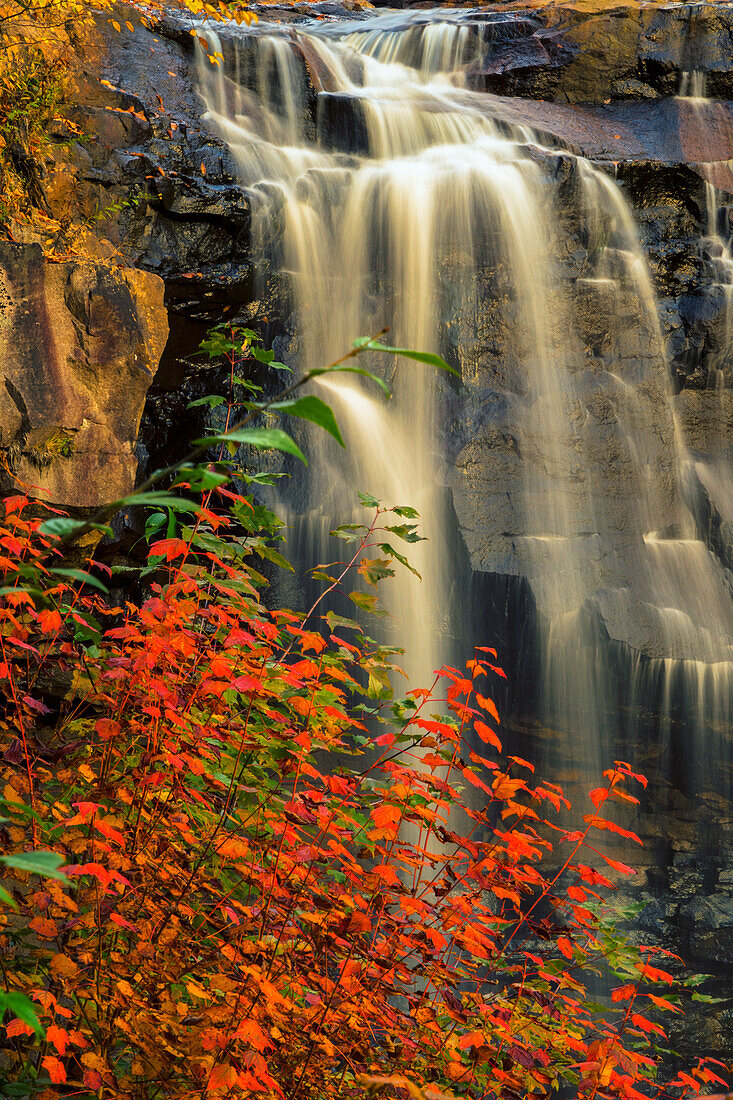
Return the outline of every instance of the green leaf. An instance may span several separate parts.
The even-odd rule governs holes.
[[[380,501],[368,493],[362,492],[358,492],[358,496],[361,503],[364,507],[371,508],[376,508],[380,507]]]
[[[258,361],[264,364],[269,365],[273,362],[275,355],[273,350],[255,347],[249,349],[252,356]]]
[[[260,557],[277,565],[281,568],[291,572],[295,571],[293,566],[285,557],[272,547],[263,544],[255,547],[255,551]]]
[[[345,445],[333,411],[325,402],[315,395],[308,395],[297,399],[275,403],[270,406],[270,410],[278,410],[311,422],[321,427],[326,431],[344,448]]]
[[[359,567],[359,572],[369,584],[376,586],[382,579],[395,575],[394,569],[392,569],[387,559],[365,559]]]
[[[90,574],[84,571],[65,567],[55,567],[50,570],[51,573],[73,579],[89,585],[105,594],[108,594],[108,588],[99,580]]]
[[[188,485],[192,491],[201,492],[216,488],[230,480],[229,475],[203,467],[184,468],[179,472],[173,486]]]
[[[17,910],[18,906],[8,891],[1,886],[0,887],[0,903],[1,903]]]
[[[53,878],[70,885],[69,879],[58,869],[65,863],[64,858],[51,851],[40,850],[13,854],[0,857],[0,862],[8,867],[31,874],[36,874],[45,878]]]
[[[150,542],[153,537],[167,522],[167,514],[163,512],[154,512],[146,520],[144,532],[146,541]]]
[[[386,699],[392,696],[392,688],[388,670],[381,667],[376,667],[369,670],[367,693],[368,697],[376,699]]]
[[[361,540],[368,532],[369,528],[362,524],[345,524],[333,529],[329,533],[330,536],[346,542],[356,542]]]
[[[377,611],[377,596],[356,591],[349,593],[348,598],[359,608],[373,613]]]
[[[307,466],[307,461],[301,450],[287,433],[279,429],[249,428],[242,428],[223,434],[196,440],[196,445],[214,446],[220,443],[232,443],[245,444],[258,449],[268,450],[272,449],[291,454],[298,458]]]
[[[338,579],[326,573],[322,570],[315,568],[310,570],[310,574],[313,580],[319,580],[331,584],[336,584]]]
[[[323,616],[332,632],[337,627],[352,629],[362,633],[362,627],[355,621],[330,611]]]
[[[398,561],[419,579],[422,580],[420,573],[412,566],[404,556],[400,554],[389,544],[379,544],[379,549],[384,553]]]
[[[448,372],[459,378],[461,377],[460,373],[452,367],[440,356],[436,354],[389,346],[385,345],[378,341],[368,337],[363,337],[354,341],[353,347],[361,351],[371,350],[383,352],[407,358]]]
[[[189,402],[187,406],[187,410],[202,406],[208,406],[212,408],[217,407],[225,402],[225,398],[218,395],[210,395],[205,397]]]
[[[306,377],[309,378],[317,377],[325,374],[342,373],[350,373],[366,377],[377,384],[389,398],[390,390],[386,383],[377,375],[373,372],[363,368],[351,366],[347,364],[338,364],[327,368],[318,368],[310,370]]]
[[[23,994],[16,991],[4,992],[0,991],[0,1019],[7,1010],[12,1013],[14,1017],[31,1026],[41,1037],[45,1037],[45,1031],[37,1015],[32,1001]]]
[[[686,977],[682,983],[686,986],[697,986],[701,984],[712,977],[712,975],[704,974],[694,974]]]
[[[419,519],[419,512],[415,509],[409,506],[397,506],[391,509],[394,514],[403,518],[414,519]]]
[[[182,512],[199,512],[201,505],[192,500],[174,496],[168,491],[147,491],[139,493],[133,493],[117,502],[120,507],[138,506],[153,507],[159,507]]]
[[[109,526],[101,524],[88,524],[84,521],[73,519],[69,517],[55,517],[43,522],[39,528],[41,533],[58,537],[62,539],[69,538],[82,529],[88,527],[110,535],[114,534]]]
[[[237,479],[247,484],[274,485],[277,480],[285,475],[281,473],[273,472],[260,472],[255,474],[251,474],[238,470],[237,473]]]
[[[416,543],[420,541],[425,541],[424,537],[417,534],[415,525],[403,524],[399,525],[387,526],[384,529],[396,535],[404,541],[411,543]]]

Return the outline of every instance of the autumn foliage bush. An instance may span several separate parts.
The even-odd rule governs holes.
[[[447,1093],[475,1098],[562,1095],[588,1097],[689,1096],[720,1077],[702,1062],[666,1084],[657,1080],[653,1044],[665,1034],[655,1014],[679,1010],[663,950],[627,946],[609,907],[615,880],[631,871],[598,847],[600,831],[625,832],[604,812],[611,801],[636,801],[629,788],[645,781],[620,762],[607,770],[579,830],[559,786],[536,781],[530,762],[503,752],[491,683],[502,674],[492,650],[480,649],[465,670],[442,668],[432,684],[392,700],[385,685],[396,654],[371,640],[358,623],[316,607],[309,616],[264,606],[259,561],[276,555],[264,512],[203,466],[187,475],[195,510],[152,538],[138,580],[143,597],[117,605],[103,590],[104,568],[90,565],[86,574],[66,564],[54,532],[21,495],[4,501],[1,534],[0,674],[5,698],[0,731],[3,887],[0,896],[0,1005],[6,1009],[0,1053],[1,1095],[132,1099],[348,1097],[380,1092],[433,1100]],[[379,508],[323,584],[348,588],[354,570],[365,585],[399,565],[400,556],[373,559],[414,531],[412,511]],[[590,1003],[585,984],[601,970],[610,982],[604,1008]],[[457,832],[457,808],[469,827]]]

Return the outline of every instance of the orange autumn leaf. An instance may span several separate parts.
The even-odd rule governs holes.
[[[389,828],[397,825],[401,818],[402,814],[399,806],[384,803],[371,810],[371,818],[379,828]],[[445,763],[441,759],[439,763]]]
[[[41,1063],[48,1073],[53,1084],[62,1084],[66,1082],[67,1078],[66,1070],[62,1062],[57,1058],[49,1055],[43,1058]]]
[[[562,954],[569,959],[573,958],[574,951],[572,942],[565,936],[560,936],[557,940],[557,945]]]
[[[498,752],[502,752],[502,743],[494,731],[482,721],[476,720],[474,723],[474,727],[480,739],[486,743],[491,744]]]
[[[47,1027],[46,1032],[47,1041],[53,1044],[60,1055],[64,1055],[69,1044],[69,1034],[64,1030],[53,1024]]]
[[[477,694],[476,695],[476,700],[479,706],[490,714],[497,723],[501,722],[498,710],[494,702],[490,698]]]
[[[55,921],[50,919],[38,916],[31,919],[28,926],[41,937],[52,939],[58,935],[58,927]]]
[[[232,1089],[237,1081],[237,1071],[231,1064],[220,1064],[215,1066],[210,1073],[206,1087],[206,1092],[213,1092]]]
[[[53,956],[49,964],[49,968],[51,972],[56,978],[69,979],[75,979],[78,973],[78,967],[75,961],[67,955],[59,953]]]
[[[35,1029],[25,1022],[19,1019],[15,1019],[6,1024],[6,1033],[9,1038],[20,1036],[31,1035],[35,1033]]]

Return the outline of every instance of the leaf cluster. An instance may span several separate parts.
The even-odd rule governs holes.
[[[18,567],[47,553],[49,542],[21,497],[6,502],[1,538],[6,589],[0,614],[0,672],[8,701],[1,723],[4,865],[2,947],[7,1080],[44,1094],[124,1098],[360,1095],[366,1089],[434,1098],[454,1089],[469,1097],[544,1095],[565,1085],[586,1097],[659,1095],[652,1045],[663,1032],[649,1010],[678,1011],[659,950],[631,948],[612,932],[605,901],[615,879],[632,871],[597,848],[598,831],[630,834],[603,812],[607,801],[628,800],[627,783],[640,780],[622,763],[607,771],[580,832],[557,820],[569,807],[559,787],[535,781],[528,761],[502,754],[496,709],[485,686],[500,673],[492,651],[480,651],[464,672],[444,668],[435,684],[396,701],[374,702],[373,678],[389,685],[390,662],[356,622],[327,615],[314,625],[290,611],[265,609],[248,536],[241,534],[236,511],[248,503],[220,486],[208,491],[189,526],[150,545],[151,592],[140,606],[117,607],[70,575],[49,574],[43,605],[25,591]],[[601,1011],[589,1005],[584,983],[601,966],[616,980],[611,1000]],[[705,1065],[674,1082],[676,1096],[717,1078],[715,1069]],[[559,872],[545,873],[542,865],[558,844],[569,847]],[[361,555],[375,534],[378,517],[356,546]],[[462,833],[452,823],[459,806],[469,823]]]

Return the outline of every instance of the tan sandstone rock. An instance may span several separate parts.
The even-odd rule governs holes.
[[[136,466],[134,448],[145,399],[168,335],[163,282],[155,275],[99,262],[48,263],[39,246],[0,242],[0,451],[6,471],[5,480],[32,487],[34,494],[54,503],[81,508],[96,507],[127,493],[134,485]]]

